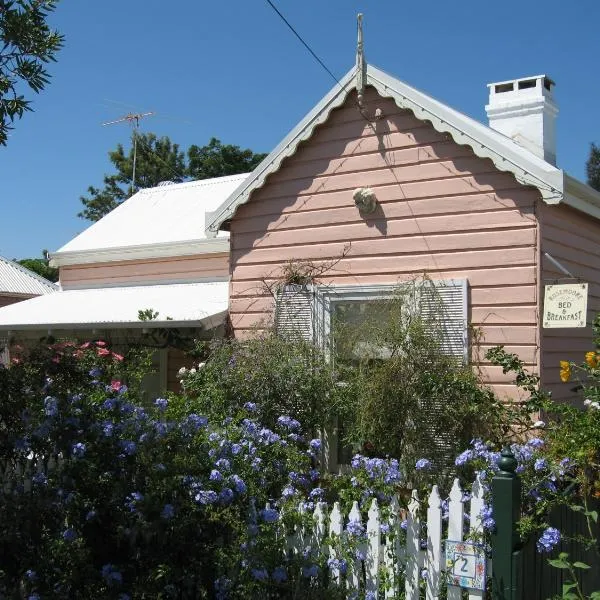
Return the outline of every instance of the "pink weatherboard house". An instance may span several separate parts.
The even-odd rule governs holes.
[[[366,66],[359,51],[357,65],[340,81],[207,220],[208,235],[229,230],[231,243],[229,315],[235,336],[249,336],[293,306],[306,336],[326,345],[335,302],[362,302],[387,295],[393,286],[426,273],[442,290],[452,338],[451,351],[466,357],[470,353],[487,380],[502,397],[516,396],[510,377],[483,359],[487,348],[500,344],[519,355],[557,397],[567,397],[570,386],[559,385],[559,359],[580,359],[590,342],[592,317],[600,308],[600,194],[562,171],[555,163],[554,122],[557,110],[553,97],[554,82],[543,75],[489,85],[488,126],[483,125],[370,65]],[[563,277],[556,262],[589,284],[587,328],[575,329],[542,329],[544,285]],[[280,289],[277,302],[264,284],[281,278],[284,266],[292,259],[331,265],[313,287]],[[473,345],[468,324],[480,330],[481,345]]]

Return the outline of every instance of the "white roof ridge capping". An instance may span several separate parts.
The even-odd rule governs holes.
[[[58,291],[60,287],[16,262],[0,256],[0,294],[35,295],[46,294]]]
[[[450,134],[456,143],[469,146],[478,157],[490,159],[499,170],[513,173],[517,181],[525,185],[536,187],[547,204],[557,204],[564,202],[585,213],[600,219],[600,194],[585,184],[569,176],[562,170],[550,164],[504,135],[391,76],[371,65],[367,65],[367,75],[365,85],[373,86],[382,97],[392,98],[399,107],[411,110],[418,119],[429,121],[437,131]],[[348,94],[355,87],[356,67],[354,67],[323,98],[255,169],[251,175],[211,214],[207,214],[206,237],[214,237],[225,221],[231,218],[239,206],[245,204],[254,190],[263,186],[268,175],[277,171],[284,159],[294,154],[300,143],[310,138],[316,126],[326,121],[331,111],[344,103]],[[571,193],[564,193],[567,186],[571,189]]]

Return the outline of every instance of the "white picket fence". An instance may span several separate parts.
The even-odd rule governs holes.
[[[340,548],[349,540],[345,526],[351,521],[359,522],[365,529],[366,537],[357,547],[364,559],[355,558],[348,564],[346,573],[342,573],[339,568],[330,568],[328,578],[345,589],[347,598],[354,598],[361,591],[365,594],[371,593],[371,597],[389,599],[403,597],[407,600],[420,600],[420,582],[424,582],[426,600],[438,599],[445,567],[444,540],[461,541],[480,537],[482,532],[481,512],[484,506],[483,487],[478,479],[473,484],[470,500],[466,500],[457,478],[450,493],[447,519],[443,517],[442,502],[437,485],[433,487],[427,499],[425,523],[421,522],[419,515],[424,514],[417,492],[413,490],[407,510],[402,511],[397,498],[393,498],[387,512],[390,516],[382,521],[382,511],[375,498],[371,501],[366,526],[356,501],[347,517],[342,514],[339,503],[335,503],[329,512],[326,503],[317,503],[313,514],[314,527],[312,532],[298,531],[290,540],[291,549],[301,553],[307,546],[320,548],[325,555],[338,560],[343,558]],[[459,587],[448,586],[447,600],[460,600],[463,594]],[[485,592],[469,589],[468,600],[482,599]],[[389,526],[389,534],[383,534],[380,527],[384,523]],[[327,538],[340,540],[337,544],[327,545]],[[401,522],[406,519],[405,535],[401,531]],[[422,539],[427,545],[422,549]]]
[[[24,491],[30,492],[36,475],[43,475],[47,476],[63,459],[60,455],[47,457],[33,455],[28,458],[23,460],[9,461],[0,461],[0,489],[5,493],[9,493],[19,486],[23,487]]]

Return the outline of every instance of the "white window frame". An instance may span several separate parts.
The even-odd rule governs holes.
[[[332,320],[334,312],[334,306],[336,302],[366,301],[370,300],[375,301],[393,298],[402,283],[385,284],[317,286],[313,311],[313,327],[316,343],[324,352],[327,358],[331,360],[332,326]],[[468,283],[466,279],[448,279],[432,280],[431,282],[436,288],[451,287],[460,289],[463,316],[465,321],[463,331],[463,361],[468,363]]]

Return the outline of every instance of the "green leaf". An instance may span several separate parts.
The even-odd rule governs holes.
[[[585,514],[590,517],[591,517],[595,524],[596,523],[598,522],[598,512],[596,511],[590,511]]]
[[[570,567],[569,563],[561,559],[549,559],[548,562],[550,565],[556,568],[564,569],[568,569]]]
[[[577,583],[575,582],[567,582],[563,584],[562,589],[563,599],[567,593],[572,589],[577,587]]]
[[[588,565],[582,562],[576,561],[578,562],[574,562],[572,566],[576,568],[583,569],[588,569],[592,568]]]
[[[596,591],[595,591],[590,594],[590,600],[600,600],[600,590]]]

